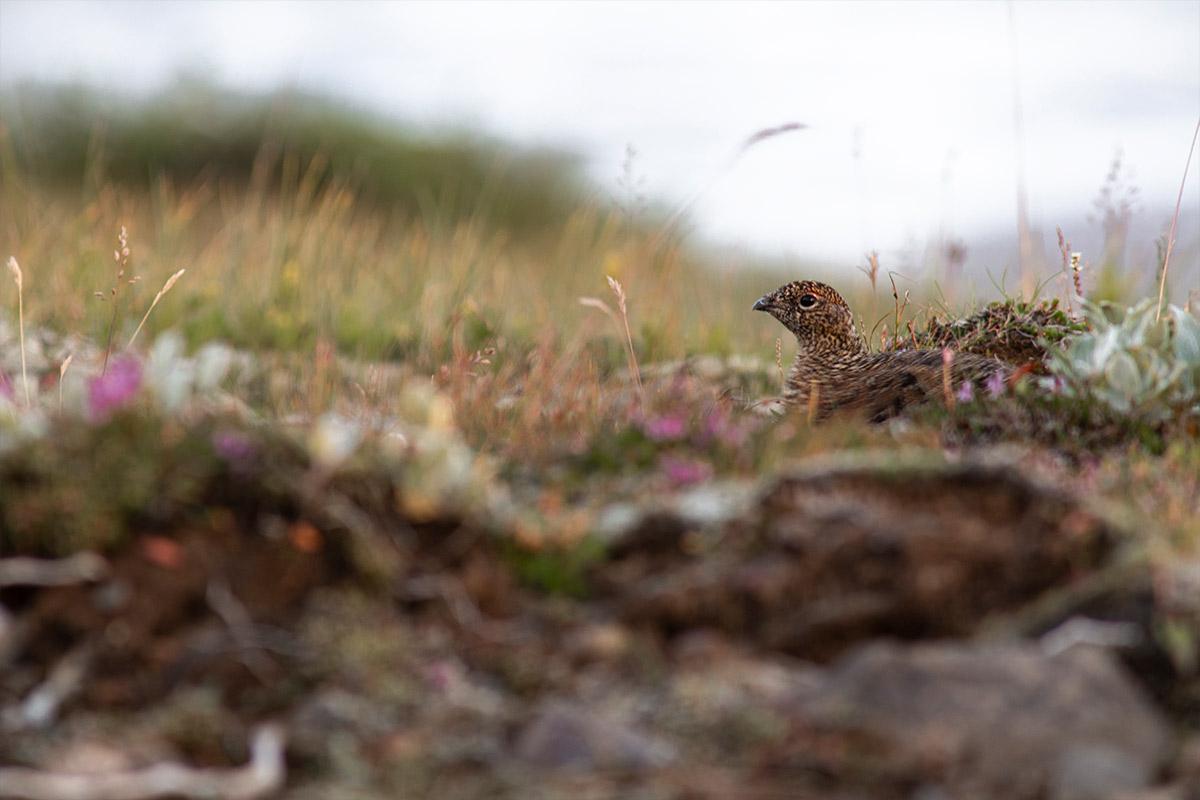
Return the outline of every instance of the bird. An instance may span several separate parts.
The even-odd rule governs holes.
[[[795,335],[799,348],[785,381],[782,402],[785,409],[796,408],[807,411],[810,421],[825,421],[837,411],[863,415],[872,422],[882,422],[903,412],[907,407],[945,396],[964,381],[977,382],[1000,374],[1007,377],[1014,368],[998,359],[963,352],[953,353],[951,361],[942,350],[901,350],[877,353],[869,352],[856,328],[850,308],[838,292],[826,283],[799,279],[761,297],[752,308],[770,314]]]

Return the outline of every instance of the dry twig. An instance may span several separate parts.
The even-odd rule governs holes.
[[[285,777],[284,749],[285,733],[281,725],[266,724],[258,727],[250,738],[250,762],[242,767],[226,769],[189,767],[175,762],[163,762],[144,769],[109,773],[77,774],[47,772],[25,768],[0,768],[0,783],[4,797],[26,800],[138,800],[166,796],[186,798],[225,798],[229,800],[252,800],[273,794],[282,787]]]
[[[240,651],[240,661],[265,685],[270,684],[273,675],[278,673],[278,669],[274,662],[267,656],[256,634],[254,622],[245,607],[233,593],[227,582],[223,580],[212,580],[206,589],[206,602],[221,618],[229,630],[231,636]]]
[[[59,586],[99,580],[108,574],[108,562],[96,553],[80,552],[66,558],[58,559],[40,559],[29,557],[16,557],[0,560],[0,587],[18,585],[49,586]]]
[[[44,729],[53,723],[62,704],[79,690],[83,683],[92,660],[93,652],[91,645],[85,642],[67,653],[51,670],[45,681],[31,692],[22,703],[4,709],[0,714],[0,729],[7,733],[31,729]],[[8,786],[1,778],[0,786]]]

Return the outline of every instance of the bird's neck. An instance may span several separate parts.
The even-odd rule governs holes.
[[[857,336],[830,339],[799,340],[799,347],[793,365],[793,370],[803,369],[819,373],[828,370],[839,370],[856,367],[864,363],[868,358],[869,354],[866,348]]]
[[[852,341],[801,342],[784,387],[783,400],[787,406],[810,407],[810,413],[821,414],[825,410],[845,400],[847,380],[862,372],[869,362],[869,353],[856,336]]]

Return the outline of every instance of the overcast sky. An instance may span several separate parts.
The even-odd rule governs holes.
[[[1015,228],[1017,149],[1014,131],[1014,62],[1024,115],[1025,171],[1033,222],[1045,228],[1087,214],[1119,146],[1155,225],[1173,207],[1200,110],[1200,0],[1113,2],[903,2],[483,2],[73,2],[0,0],[0,87],[27,79],[74,80],[142,93],[162,87],[186,70],[236,88],[269,90],[284,84],[321,90],[410,123],[475,127],[518,142],[560,145],[584,155],[592,177],[613,191],[628,142],[638,147],[637,170],[648,194],[674,204],[706,186],[693,211],[697,231],[715,241],[857,263],[869,248],[890,254],[948,233],[966,240]],[[735,146],[758,129],[796,121],[810,128],[763,142],[722,172]],[[1193,159],[1182,236],[1200,236],[1200,182]]]

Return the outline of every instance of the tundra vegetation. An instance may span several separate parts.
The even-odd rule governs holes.
[[[1175,230],[1174,243],[1104,279],[1127,294],[1099,299],[1089,265],[1060,234],[1061,261],[1020,294],[1003,263],[982,286],[935,274],[913,282],[866,256],[861,274],[808,263],[764,263],[691,243],[673,214],[645,200],[633,151],[614,189],[590,187],[572,157],[462,134],[414,135],[315,97],[244,98],[192,85],[137,106],[74,90],[14,90],[0,105],[0,394],[0,795],[33,797],[267,796],[296,797],[883,797],[1105,797],[1112,786],[1184,793],[1200,781],[1200,327],[1197,293],[1171,283],[1175,259],[1196,259],[1197,231]],[[801,277],[831,282],[846,299],[872,352],[916,348],[1000,357],[1018,367],[1015,378],[959,387],[880,425],[777,408],[792,337],[750,306],[777,285]]]

